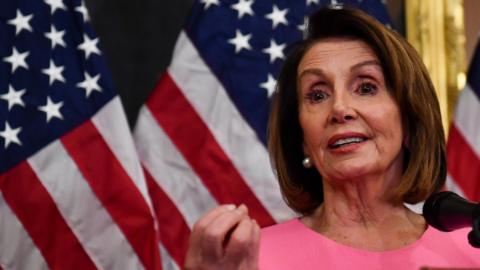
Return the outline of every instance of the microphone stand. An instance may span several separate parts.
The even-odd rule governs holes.
[[[477,218],[474,218],[472,223],[472,231],[469,232],[468,236],[468,240],[470,245],[475,248],[480,248],[480,216],[479,218],[476,214]]]
[[[480,204],[477,203],[473,211],[472,216],[472,231],[469,232],[468,236],[468,240],[471,246],[476,248],[480,248]]]

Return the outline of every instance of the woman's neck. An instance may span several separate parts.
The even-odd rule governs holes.
[[[332,186],[329,181],[324,181],[324,203],[312,214],[301,220],[305,225],[333,240],[349,246],[372,251],[380,251],[396,249],[412,243],[419,239],[425,230],[425,222],[423,217],[411,211],[402,204],[394,204],[389,202],[385,195],[391,187],[384,181],[362,179],[361,181],[347,182]]]

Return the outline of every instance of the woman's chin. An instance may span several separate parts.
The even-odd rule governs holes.
[[[330,172],[326,174],[325,174],[324,178],[339,181],[357,181],[363,177],[367,176],[370,174],[374,175],[375,171],[374,170],[366,166],[356,166],[353,165],[349,166],[342,166],[339,168],[335,168]]]

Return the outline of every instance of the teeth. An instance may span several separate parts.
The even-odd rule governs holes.
[[[341,139],[337,141],[333,144],[332,143],[332,147],[338,147],[342,145],[353,143],[357,143],[361,142],[365,140],[364,138],[354,137],[350,138],[347,138]]]

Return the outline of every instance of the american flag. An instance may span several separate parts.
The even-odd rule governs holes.
[[[447,163],[448,167],[447,184],[447,189],[452,190],[463,196],[475,201],[480,201],[480,131],[479,126],[480,106],[480,43],[478,43],[467,74],[467,83],[460,95],[457,104],[453,122],[450,128],[447,146]]]
[[[89,16],[84,4],[79,0],[44,0],[40,1],[2,0],[0,11],[0,269],[160,269],[160,262],[157,231],[145,180],[119,98],[113,88],[99,46],[99,41],[88,24]]]
[[[383,1],[327,1],[311,0],[301,1],[201,0],[195,2],[185,26],[178,37],[171,64],[158,83],[139,115],[135,132],[135,139],[160,228],[162,260],[164,269],[179,269],[183,264],[190,231],[194,223],[202,214],[220,204],[229,203],[239,204],[244,203],[249,207],[250,215],[264,226],[285,220],[293,216],[281,198],[281,194],[270,164],[266,146],[266,131],[271,96],[275,89],[275,79],[290,44],[302,38],[307,14],[324,4],[345,4],[358,6],[373,15],[383,23],[388,23],[388,16]]]

